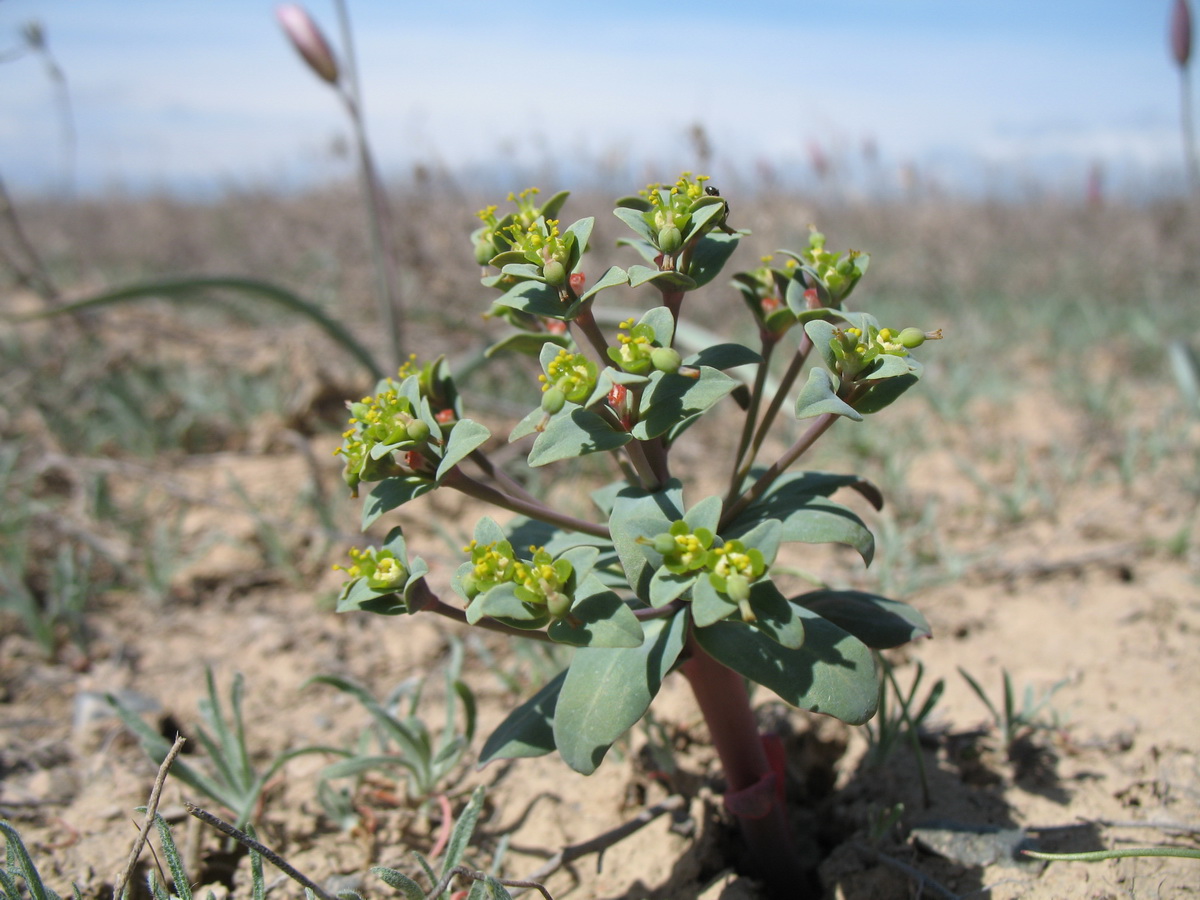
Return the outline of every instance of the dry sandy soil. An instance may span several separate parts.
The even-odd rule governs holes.
[[[878,534],[877,562],[866,574],[848,554],[819,552],[802,563],[829,581],[893,592],[927,614],[934,637],[889,655],[902,687],[924,666],[920,698],[940,678],[946,691],[919,734],[929,798],[923,797],[917,755],[904,741],[879,760],[864,730],[782,707],[762,689],[754,696],[765,726],[785,738],[794,831],[828,898],[1167,898],[1200,895],[1200,861],[1163,858],[1045,864],[1018,857],[1017,847],[1072,851],[1166,844],[1195,847],[1200,831],[1200,530],[1200,418],[1184,407],[1164,367],[1159,384],[1128,385],[1113,354],[1109,418],[1089,412],[1048,367],[1026,366],[1027,383],[936,416],[921,398],[862,426],[874,434],[864,458],[822,457],[812,467],[859,471],[879,484],[890,503],[881,516],[859,509]],[[50,886],[106,900],[127,856],[157,768],[102,702],[113,691],[142,706],[146,721],[163,732],[191,734],[189,763],[206,765],[194,736],[208,666],[224,697],[236,672],[245,675],[247,741],[257,762],[308,744],[353,747],[370,723],[363,707],[310,678],[328,673],[354,678],[381,698],[410,676],[429,675],[422,715],[437,729],[448,637],[465,633],[451,622],[334,614],[331,602],[341,579],[328,568],[355,539],[357,505],[333,503],[340,539],[327,544],[312,508],[291,501],[297,491],[338,493],[335,422],[301,429],[291,411],[257,435],[228,435],[216,453],[172,454],[152,464],[109,459],[81,460],[2,408],[0,422],[45,450],[38,487],[63,499],[62,533],[90,524],[71,519],[84,474],[104,470],[117,503],[139,504],[179,531],[179,558],[162,595],[114,590],[92,603],[87,654],[65,641],[59,660],[48,660],[12,618],[0,618],[0,815],[17,825]],[[550,757],[463,771],[447,783],[455,815],[478,783],[489,787],[470,861],[486,867],[504,846],[503,874],[524,878],[565,846],[589,840],[678,794],[683,806],[597,855],[584,856],[545,881],[555,898],[756,898],[754,883],[734,875],[737,857],[721,802],[721,776],[701,719],[682,680],[669,680],[654,707],[654,727],[636,728],[589,779]],[[410,850],[431,851],[442,824],[441,808],[404,802],[404,784],[377,777],[356,792],[359,821],[350,831],[329,820],[317,799],[317,776],[329,757],[303,756],[288,763],[270,784],[256,821],[263,840],[316,881],[376,898],[395,894],[367,870],[378,863],[417,872]],[[1038,266],[1072,266],[1116,296],[1141,296],[1155,278],[1193,270],[1196,242],[1171,219],[1141,221],[1115,239],[1101,218],[1086,229],[1049,228],[1018,209],[1008,230],[1032,245],[1003,258],[1027,261],[1003,282],[1019,295]],[[218,838],[183,814],[182,801],[209,802],[173,779],[162,800],[198,884],[247,896],[248,861],[223,858]],[[442,587],[457,561],[450,552],[480,511],[440,493],[405,508],[406,532]],[[476,749],[537,676],[531,663],[489,635],[484,646],[527,686],[515,695],[468,642],[465,677],[479,701]],[[229,367],[254,366],[260,356],[324,362],[323,355],[283,337],[243,349],[164,321],[153,339]],[[958,269],[986,255],[967,248],[938,257],[919,217],[892,231],[912,241],[892,254],[920,274],[942,272],[950,295],[979,279]],[[1000,704],[1006,671],[1021,703],[1026,688],[1050,701],[1010,746],[958,670],[962,667]],[[144,253],[158,235],[191,235],[169,208],[138,243],[116,228],[90,230]],[[993,242],[986,212],[937,225],[984,247]],[[975,385],[949,382],[932,364],[923,388],[932,397],[976,396]],[[205,269],[178,240],[153,264],[160,270]],[[362,389],[299,385],[314,410]],[[1095,384],[1103,385],[1101,347],[1079,352]],[[291,570],[271,561],[271,535],[287,543]],[[311,231],[325,239],[325,206],[313,207]],[[1090,252],[1042,252],[1071,238]],[[283,880],[271,895],[299,896],[299,888]],[[269,523],[247,512],[251,504],[272,511]],[[279,227],[280,240],[299,241],[294,228]],[[949,339],[936,352],[957,353]]]
[[[921,752],[930,788],[924,803],[914,753],[903,743],[882,761],[871,762],[865,731],[788,709],[758,693],[764,723],[785,735],[796,827],[819,870],[825,897],[1163,898],[1200,894],[1200,863],[1166,858],[1047,864],[1014,858],[1015,845],[1062,851],[1193,841],[1200,829],[1200,684],[1197,676],[1200,553],[1192,540],[1200,425],[1190,425],[1190,452],[1144,463],[1140,478],[1126,485],[1114,473],[1111,435],[1098,434],[1069,410],[1058,411],[1054,430],[1032,427],[1048,398],[1031,395],[1022,404],[976,405],[959,426],[946,425],[945,448],[970,441],[971,422],[986,421],[1006,440],[982,471],[988,484],[1010,486],[1018,470],[1063,471],[1062,447],[1069,447],[1071,478],[1051,478],[1050,499],[1002,517],[978,478],[967,477],[951,450],[922,452],[909,461],[903,486],[908,504],[937,509],[935,578],[910,598],[932,622],[934,637],[893,656],[898,680],[907,686],[920,659],[927,685],[944,678],[945,695],[922,731]],[[6,626],[0,642],[0,812],[17,824],[49,883],[62,892],[76,881],[87,897],[105,897],[124,861],[156,769],[98,700],[107,691],[143,699],[147,720],[166,731],[194,723],[208,665],[224,694],[235,671],[245,674],[248,742],[262,758],[309,743],[351,746],[368,723],[365,711],[327,687],[305,685],[310,677],[331,672],[359,680],[381,696],[405,678],[440,669],[453,623],[335,615],[324,602],[337,586],[332,572],[318,585],[256,577],[255,520],[235,508],[196,505],[186,519],[185,534],[204,549],[176,576],[167,601],[113,594],[92,615],[91,655],[48,663],[28,639]],[[687,799],[682,812],[662,816],[631,838],[551,876],[546,884],[556,897],[636,898],[755,897],[752,883],[729,874],[734,856],[720,801],[720,774],[685,683],[668,683],[656,706],[656,742],[674,750],[674,772],[656,762],[641,728],[588,779],[551,757],[467,772],[451,789],[456,808],[476,783],[491,785],[474,858],[482,866],[506,835],[505,875],[522,878],[562,847],[603,833],[675,793]],[[318,882],[338,876],[370,897],[392,893],[365,870],[378,863],[413,869],[409,849],[429,851],[441,820],[436,808],[423,818],[398,800],[404,789],[375,781],[357,795],[364,816],[353,831],[341,831],[321,814],[314,779],[326,758],[302,757],[288,764],[268,790],[259,821],[264,840]],[[151,478],[203,497],[235,477],[257,497],[307,477],[312,458],[326,461],[332,439],[315,436],[302,451],[284,446],[186,459]],[[1021,734],[1010,750],[957,669],[963,666],[999,704],[1004,670],[1020,695],[1028,685],[1038,696],[1059,685],[1033,731]],[[245,883],[245,860],[232,878],[222,867],[214,837],[180,825],[199,882]],[[484,735],[515,699],[470,653],[467,676],[477,695]],[[453,523],[468,511],[452,501],[425,499],[415,518]],[[182,823],[181,800],[205,801],[170,781],[162,805]],[[425,701],[429,721],[438,727],[437,676]],[[896,803],[904,806],[898,822],[883,829],[877,823]],[[445,579],[449,563],[435,552],[433,580]]]

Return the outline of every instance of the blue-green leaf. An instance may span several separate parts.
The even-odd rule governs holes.
[[[907,374],[891,378],[872,384],[868,390],[856,400],[855,407],[861,414],[873,414],[889,406],[918,381],[918,376],[914,374]]]
[[[491,437],[491,433],[485,426],[470,419],[460,419],[455,423],[450,432],[443,455],[436,472],[436,479],[440,481],[450,469],[476,449],[484,444]]]
[[[865,592],[850,590],[818,590],[794,597],[793,602],[813,611],[847,631],[873,649],[885,649],[898,646],[918,638],[931,636],[931,629],[923,614],[908,604]]]
[[[515,709],[488,738],[480,752],[479,763],[481,767],[494,760],[541,756],[549,753],[555,749],[553,723],[556,704],[568,671],[564,670],[527,701]]]
[[[624,207],[619,207],[614,210],[614,215],[634,231],[640,237],[653,245],[657,237],[643,217],[642,213],[636,210]]]
[[[552,417],[535,441],[528,457],[529,465],[535,467],[562,460],[592,453],[617,449],[633,439],[628,432],[618,431],[602,416],[573,404],[569,404],[561,411]]]
[[[618,491],[612,499],[609,526],[615,548],[629,585],[640,598],[649,602],[649,582],[655,568],[661,565],[661,558],[656,555],[652,566],[643,547],[636,539],[640,537],[653,537],[668,530],[673,522],[683,518],[682,484],[677,480],[673,479],[660,490],[653,493],[627,486]],[[600,505],[609,502],[606,495]]]
[[[722,232],[710,232],[699,240],[693,247],[687,273],[696,287],[709,283],[718,275],[735,250],[742,233],[727,234]]]
[[[436,484],[428,479],[415,476],[386,478],[373,487],[363,503],[362,518],[362,529],[365,530],[383,514],[402,505],[407,502],[435,489]]]
[[[568,617],[551,624],[548,629],[549,636],[555,641],[576,646],[607,647],[639,647],[644,638],[640,623],[626,603],[614,592],[606,588],[594,575],[586,581],[584,588],[586,593],[576,600]]]
[[[687,615],[676,615],[668,619],[657,619],[642,623],[645,639],[641,646],[634,648],[581,648],[576,653],[559,696],[554,716],[554,739],[562,758],[576,771],[587,775],[594,771],[613,742],[642,718],[682,650],[686,629]]]
[[[744,365],[751,365],[761,363],[762,359],[761,355],[742,344],[734,343],[722,343],[707,347],[695,354],[687,357],[683,361],[685,365],[694,366],[706,366],[716,369],[724,370]]]
[[[579,298],[581,301],[589,299],[601,291],[608,288],[627,285],[629,281],[628,273],[616,266],[610,266],[597,282]]]
[[[812,612],[796,606],[797,615],[803,619],[804,641],[798,649],[786,648],[752,626],[737,622],[724,621],[696,630],[695,635],[702,648],[719,662],[771,690],[791,705],[836,717],[850,724],[863,724],[875,713],[878,700],[878,686],[872,651],[858,639]]]
[[[841,415],[856,421],[862,421],[863,416],[837,395],[837,388],[834,376],[825,368],[815,367],[810,369],[807,381],[797,397],[795,408],[796,418],[801,419],[826,414]]]
[[[490,359],[503,353],[514,352],[537,357],[545,343],[551,343],[558,347],[567,347],[572,344],[572,340],[568,334],[551,334],[543,332],[523,332],[519,331],[511,334],[487,348],[485,352],[485,357]]]
[[[673,426],[708,410],[735,389],[741,383],[716,369],[701,366],[699,377],[690,378],[680,374],[668,374],[657,372],[651,375],[650,384],[642,395],[639,412],[640,421],[633,427],[633,435],[643,441],[663,435]]]
[[[637,265],[629,267],[629,287],[638,287],[648,283],[653,282],[661,289],[667,290],[686,291],[694,289],[696,285],[693,279],[686,275],[675,271],[665,270]]]

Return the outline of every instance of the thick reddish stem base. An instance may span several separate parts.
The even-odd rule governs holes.
[[[690,657],[679,669],[691,685],[725,772],[728,787],[725,798],[726,809],[737,819],[757,876],[763,880],[768,896],[776,900],[796,900],[816,894],[815,878],[801,864],[788,821],[784,799],[783,772],[773,767],[757,725],[742,676],[719,663],[689,640]]]

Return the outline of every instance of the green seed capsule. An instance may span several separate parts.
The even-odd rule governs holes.
[[[406,432],[408,439],[417,442],[421,442],[427,440],[430,434],[430,428],[423,420],[415,419],[407,425]]]
[[[677,543],[673,535],[666,533],[661,533],[653,539],[652,546],[655,552],[663,556],[670,554],[677,549]]]
[[[559,260],[551,260],[543,266],[543,276],[548,284],[557,287],[563,286],[567,280],[567,274],[564,266]]]
[[[731,574],[726,580],[726,592],[729,597],[740,604],[748,600],[750,596],[750,585],[748,580],[744,575],[738,574]]]
[[[493,244],[490,240],[484,240],[475,244],[474,253],[477,264],[484,266],[488,265],[490,261],[496,254],[496,250]]]
[[[912,349],[918,347],[924,343],[926,339],[925,333],[918,328],[914,327],[909,327],[902,330],[897,337],[898,342],[907,349]]]
[[[549,415],[554,415],[561,411],[565,405],[566,399],[564,392],[559,387],[552,387],[543,393],[541,404],[541,409]]]
[[[560,619],[564,617],[569,613],[571,606],[571,598],[556,591],[547,595],[547,610],[553,618]]]
[[[675,349],[666,347],[658,347],[653,350],[650,355],[651,362],[655,369],[670,374],[678,371],[682,363],[681,355]]]
[[[665,254],[674,254],[681,248],[683,241],[682,235],[680,229],[673,224],[664,226],[658,233],[658,245],[660,250]]]

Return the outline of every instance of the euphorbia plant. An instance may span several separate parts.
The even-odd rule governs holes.
[[[364,503],[364,529],[410,500],[438,488],[458,490],[516,516],[481,519],[452,582],[456,601],[438,596],[426,579],[429,567],[410,552],[398,526],[377,549],[354,551],[339,609],[395,614],[433,612],[516,637],[558,642],[576,647],[568,668],[511,713],[484,745],[480,762],[558,752],[575,771],[591,774],[614,742],[644,716],[665,678],[678,670],[691,684],[726,773],[725,805],[740,825],[759,873],[773,896],[796,897],[805,879],[792,848],[783,800],[783,768],[778,741],[758,734],[745,682],[758,682],[790,704],[858,724],[874,715],[879,690],[872,650],[893,647],[929,632],[923,616],[905,604],[860,591],[821,588],[790,597],[776,582],[772,569],[783,544],[835,542],[850,545],[870,564],[874,547],[871,533],[854,511],[829,498],[840,489],[855,490],[878,508],[879,492],[856,475],[792,470],[793,465],[839,417],[857,422],[897,400],[922,374],[911,352],[933,335],[916,328],[890,328],[845,304],[868,267],[866,253],[826,251],[824,235],[813,230],[806,248],[733,277],[757,332],[756,346],[718,341],[692,353],[679,339],[688,294],[713,282],[746,232],[730,227],[728,203],[701,178],[684,175],[672,186],[652,185],[614,210],[635,235],[621,241],[642,256],[643,263],[605,271],[588,286],[582,267],[594,220],[586,217],[564,228],[558,218],[565,192],[539,204],[535,190],[511,198],[516,208],[504,215],[489,207],[473,237],[475,260],[489,270],[482,283],[497,292],[490,313],[515,329],[492,349],[536,356],[542,373],[530,376],[531,411],[509,433],[509,442],[531,440],[526,463],[540,467],[591,454],[609,454],[620,478],[590,494],[596,515],[581,519],[546,504],[488,457],[492,431],[467,415],[445,360],[406,368],[355,404],[341,453],[350,489],[374,482]],[[672,464],[672,451],[703,418],[739,436],[724,490],[702,497]],[[788,394],[807,367],[792,413],[808,425],[792,446],[767,465],[757,461]],[[619,290],[649,300],[647,311],[606,330],[593,307]],[[784,347],[790,356],[778,383],[769,390],[768,368]],[[745,381],[728,370],[757,371]]]

